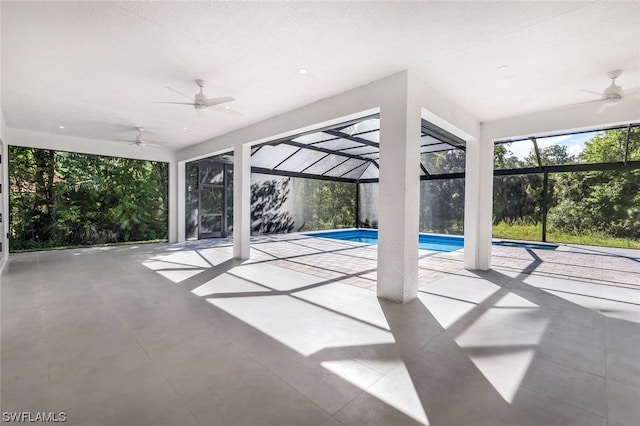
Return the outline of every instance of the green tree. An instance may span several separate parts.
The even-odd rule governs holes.
[[[300,230],[313,230],[336,229],[354,227],[356,223],[356,183],[337,182],[308,179],[300,179],[295,193],[297,202],[302,202],[302,224],[297,225]]]
[[[568,147],[563,145],[550,145],[550,146],[540,149],[539,150],[542,166],[570,164],[574,163],[576,160],[575,156],[568,154]],[[524,160],[525,165],[529,167],[534,167],[539,166],[534,148],[532,149]]]
[[[430,232],[454,234],[462,234],[464,227],[464,179],[444,179],[422,180],[420,186],[420,214],[419,231],[424,232]],[[454,149],[445,151],[426,153],[421,156],[423,165],[430,174],[447,174],[465,171],[465,151]]]
[[[494,177],[494,224],[502,222],[524,224],[540,224],[543,218],[543,204],[544,195],[543,174],[541,169],[539,173],[517,174]],[[495,169],[541,167],[532,142],[528,155],[521,161],[508,150],[508,144],[497,144],[494,153]],[[568,147],[561,145],[551,145],[539,150],[542,166],[569,164],[576,162],[576,158],[568,153]],[[556,193],[554,180],[549,180],[548,191],[549,196]],[[555,197],[550,196],[548,200],[551,206],[554,204]]]
[[[558,205],[550,211],[549,218],[554,227],[561,231],[575,233],[600,233],[615,237],[640,238],[640,170],[625,169],[618,171],[596,171],[564,174],[557,184]],[[585,144],[585,148],[579,159],[585,162],[593,163],[621,161],[625,156],[626,129],[610,130],[597,135]],[[640,159],[640,140],[637,129],[631,135],[628,155],[630,160]]]
[[[167,165],[163,163],[28,148],[10,147],[11,249],[40,248],[125,241],[139,241],[166,238],[167,227],[168,175]]]

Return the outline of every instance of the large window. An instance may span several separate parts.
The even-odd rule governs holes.
[[[640,248],[640,128],[637,124],[629,126],[541,138],[533,138],[496,144],[494,157],[496,172],[494,180],[494,236],[503,238]]]
[[[251,195],[252,234],[264,234],[346,228],[356,227],[356,184],[347,182],[326,181],[315,179],[289,177],[259,174],[252,174]]]
[[[17,250],[138,241],[163,240],[167,239],[168,167],[166,163],[10,146],[9,151],[10,232],[10,250]]]

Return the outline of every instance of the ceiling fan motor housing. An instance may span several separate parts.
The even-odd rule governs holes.
[[[618,102],[621,98],[622,87],[615,84],[615,80],[622,74],[623,70],[612,70],[607,73],[607,76],[612,80],[610,86],[604,89],[603,94],[603,100],[605,104],[614,104]]]
[[[621,87],[616,85],[613,83],[603,91],[603,93],[607,99],[620,99],[621,97],[620,93],[622,89]]]
[[[201,91],[195,95],[194,105],[196,109],[207,109],[207,104],[206,106],[205,100],[207,99],[205,94],[203,93],[201,88]]]

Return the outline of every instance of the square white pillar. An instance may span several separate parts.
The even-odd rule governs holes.
[[[169,163],[169,172],[168,176],[169,180],[168,191],[168,240],[173,243],[184,241],[184,195],[185,191],[184,176],[184,163],[180,163],[174,160]],[[179,213],[182,205],[182,215]],[[182,231],[180,226],[182,221]]]
[[[239,147],[234,148],[233,183],[233,254],[235,259],[249,259],[250,255],[250,239],[251,219],[250,215],[251,207],[250,191],[251,169],[251,150],[250,145],[246,144]]]
[[[186,162],[180,160],[177,164],[177,186],[176,190],[177,196],[177,238],[177,242],[184,242],[186,239]]]
[[[0,232],[2,233],[0,237],[0,243],[2,243],[2,251],[0,259],[0,272],[5,262],[8,258],[9,252],[9,219],[10,221],[9,212],[8,163],[9,159],[8,150],[8,145],[2,140],[0,140],[0,149],[2,161],[0,165],[0,183],[4,190],[0,195],[0,213],[2,213],[2,222],[0,225]],[[4,126],[4,123],[1,111],[0,112],[0,126]]]
[[[420,181],[420,136],[421,110],[418,104],[411,99],[406,83],[400,93],[395,93],[392,99],[387,99],[380,109],[380,157],[378,210],[379,218],[378,266],[377,271],[377,293],[379,297],[402,303],[410,301],[417,297],[418,281],[418,248]]]
[[[492,140],[481,139],[467,142],[466,151],[465,196],[464,246],[464,268],[474,270],[487,270],[491,268],[493,192],[494,146]]]

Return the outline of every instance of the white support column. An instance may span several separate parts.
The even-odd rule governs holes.
[[[385,101],[380,110],[380,159],[379,202],[379,231],[377,282],[377,293],[378,297],[404,303],[417,298],[418,279],[418,243],[420,184],[419,175],[421,109],[409,90],[408,80],[404,78],[397,91]]]
[[[233,199],[234,203],[233,210],[233,252],[234,258],[241,259],[248,259],[250,256],[250,236],[251,220],[250,213],[251,207],[250,203],[251,157],[251,150],[249,144],[245,144],[238,147],[234,148]]]
[[[178,193],[180,185],[179,181],[180,171],[179,172],[178,161],[170,161],[168,166],[169,170],[168,177],[169,180],[168,185],[168,236],[169,242],[177,242],[179,237],[179,202],[180,202]],[[183,195],[184,193],[184,185],[182,185],[183,189]],[[184,173],[182,179],[184,182]]]
[[[176,219],[174,224],[176,231],[176,242],[184,242],[186,239],[185,223],[186,223],[185,211],[186,207],[186,163],[183,161],[177,161],[174,167],[176,171],[176,178],[171,180],[176,182],[175,196],[176,204],[172,210],[175,211]]]
[[[0,241],[2,244],[2,253],[0,259],[0,272],[5,262],[8,258],[9,252],[9,241],[8,237],[9,229],[9,203],[8,170],[8,162],[9,158],[8,153],[8,145],[3,139],[0,143],[2,164],[0,166],[0,172],[3,176],[0,180],[3,192],[0,195],[0,202],[3,206],[0,210],[2,214],[2,222],[0,225],[0,233],[1,231]],[[2,122],[2,126],[4,123],[1,116],[0,119]]]
[[[482,130],[480,140],[467,142],[466,151],[465,202],[464,240],[464,268],[474,270],[487,270],[491,268],[493,190],[493,162],[494,150],[493,141],[483,136]]]

